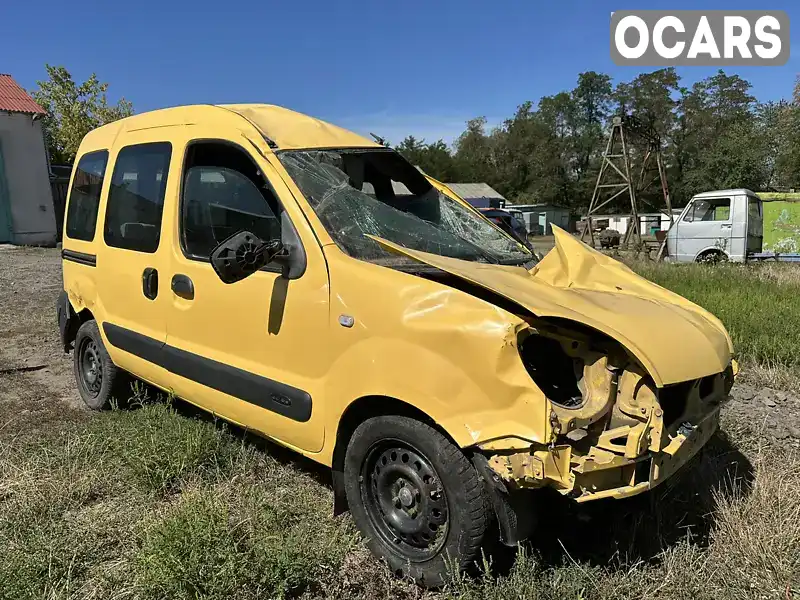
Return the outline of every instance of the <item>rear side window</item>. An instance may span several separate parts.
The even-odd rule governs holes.
[[[171,154],[171,144],[167,142],[160,142],[128,146],[119,151],[114,167],[109,194],[104,227],[104,240],[108,246],[149,253],[155,252],[159,244],[164,199]]]
[[[66,225],[66,234],[69,238],[87,241],[92,241],[94,237],[101,191],[108,159],[108,152],[104,150],[85,154],[81,158],[76,168],[69,197]]]
[[[748,197],[748,205],[749,215],[751,219],[755,219],[757,220],[762,218],[762,206],[760,201],[752,197]]]

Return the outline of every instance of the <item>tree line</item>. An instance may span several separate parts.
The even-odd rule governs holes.
[[[584,211],[590,203],[612,117],[628,113],[657,132],[661,139],[669,186],[674,206],[681,206],[696,192],[743,186],[757,191],[800,188],[800,79],[790,100],[758,102],[747,79],[721,71],[686,88],[674,68],[667,68],[639,75],[631,81],[614,84],[610,76],[592,71],[579,74],[575,88],[542,98],[537,103],[523,102],[512,116],[490,130],[484,117],[472,119],[451,147],[441,140],[429,143],[409,135],[395,148],[428,174],[445,182],[487,182],[513,203],[551,202]],[[83,135],[95,127],[133,114],[133,106],[125,98],[111,105],[106,96],[108,86],[94,75],[78,84],[64,67],[46,65],[48,77],[31,93],[47,112],[43,126],[52,163],[72,163]],[[638,191],[642,210],[660,208],[664,202],[657,184]],[[645,146],[631,138],[632,172],[636,181]],[[609,205],[607,211],[626,210],[622,199],[617,206]]]
[[[579,74],[575,88],[542,98],[536,105],[529,101],[519,105],[514,115],[490,130],[484,117],[470,120],[451,148],[441,140],[429,143],[409,135],[395,148],[432,177],[447,182],[487,182],[513,203],[553,202],[580,211],[587,210],[594,189],[612,117],[628,113],[659,133],[673,205],[684,205],[695,193],[716,189],[746,187],[757,191],[800,187],[800,82],[789,100],[757,102],[750,83],[739,76],[721,71],[686,88],[673,67],[639,75],[634,80],[613,85],[611,76],[591,71]],[[646,186],[651,179],[647,177],[640,193],[643,210],[663,207],[663,197],[659,185]],[[631,170],[636,182],[647,145],[631,138]],[[623,200],[616,208],[624,209]]]

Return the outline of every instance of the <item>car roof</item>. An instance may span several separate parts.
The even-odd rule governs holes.
[[[751,190],[742,188],[731,189],[711,191],[703,192],[695,195],[694,198],[703,198],[725,196],[733,196],[746,195],[756,197],[758,196]]]
[[[252,127],[268,140],[271,146],[278,149],[309,149],[357,147],[370,148],[384,148],[380,144],[348,130],[307,115],[280,106],[263,104],[229,104],[225,105],[190,105],[156,110],[138,114],[100,127],[87,134],[86,140],[93,145],[110,145],[107,137],[113,139],[121,132],[159,127],[211,123],[236,127]]]

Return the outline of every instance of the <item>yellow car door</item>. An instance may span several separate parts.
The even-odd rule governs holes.
[[[169,311],[165,351],[169,369],[177,375],[173,386],[177,394],[213,412],[306,453],[318,452],[323,446],[324,433],[321,405],[322,380],[329,366],[325,341],[328,330],[329,285],[324,257],[318,242],[287,187],[247,138],[217,139],[218,130],[201,131],[200,127],[189,127],[181,176],[181,191],[173,216],[171,259],[168,278]],[[221,241],[240,231],[249,231],[263,241],[280,240],[291,244],[303,263],[289,278],[282,275],[282,267],[272,263],[236,283],[225,284],[213,269],[208,256]]]
[[[163,386],[166,382],[166,373],[159,365],[158,356],[166,337],[166,320],[171,298],[163,280],[170,265],[169,241],[162,238],[162,224],[165,199],[176,196],[179,171],[175,166],[168,128],[164,128],[154,137],[151,129],[124,134],[112,150],[106,173],[111,174],[110,183],[100,208],[102,218],[97,245],[97,296],[100,307],[95,313],[112,359],[119,366],[150,382]]]

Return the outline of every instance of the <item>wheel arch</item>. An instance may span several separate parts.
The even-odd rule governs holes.
[[[729,254],[724,250],[715,246],[710,246],[703,249],[696,254],[693,262],[699,262],[701,258],[712,255],[716,254],[724,256],[728,260],[730,259]]]
[[[348,444],[356,428],[362,423],[372,417],[389,415],[404,416],[423,422],[437,430],[454,444],[458,445],[451,435],[429,415],[417,407],[405,401],[387,395],[366,395],[356,399],[349,404],[342,414],[338,422],[331,463],[334,498],[334,514],[338,515],[348,510],[346,497],[344,489],[343,472],[345,455]]]
[[[76,311],[68,297],[65,291],[62,291],[59,298],[58,315],[59,326],[61,333],[61,338],[65,353],[69,352],[72,348],[77,335],[78,330],[86,321],[95,320],[95,317],[89,308],[85,306]]]

